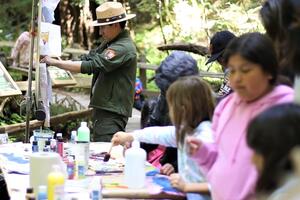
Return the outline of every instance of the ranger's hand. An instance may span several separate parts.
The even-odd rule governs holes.
[[[48,65],[53,66],[57,66],[57,65],[59,61],[56,59],[52,58],[48,56],[44,56],[40,61],[42,63],[46,63]]]

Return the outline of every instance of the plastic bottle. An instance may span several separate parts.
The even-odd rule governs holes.
[[[56,148],[57,149],[56,147],[57,143],[56,139],[50,139],[50,151],[53,152],[57,152]]]
[[[47,187],[45,185],[41,185],[38,187],[38,191],[37,200],[47,200]]]
[[[86,177],[85,176],[87,168],[85,167],[85,163],[84,156],[79,156],[77,162],[77,173],[78,173],[77,175],[78,179],[82,179]]]
[[[57,152],[62,158],[64,153],[63,142],[63,138],[61,136],[57,136]]]
[[[76,143],[77,139],[77,132],[75,131],[73,131],[71,132],[70,143]]]
[[[45,143],[45,146],[43,150],[45,152],[50,152],[50,142],[48,139]]]
[[[102,200],[102,181],[101,177],[95,177],[92,182],[91,187],[90,196],[91,200]]]
[[[32,144],[32,152],[38,152],[39,148],[38,150],[38,142],[37,141],[33,141]]]
[[[29,187],[31,188],[27,188],[26,191],[25,199],[28,200],[31,198],[35,198],[35,197],[34,193],[33,188]]]
[[[90,142],[90,130],[87,126],[87,122],[81,122],[81,126],[79,127],[77,131],[78,141],[85,142]]]
[[[62,133],[58,133],[56,134],[56,138],[57,140],[60,136],[62,139]]]
[[[75,175],[75,163],[74,158],[73,156],[69,156],[68,158],[67,167],[68,179],[74,179]]]
[[[77,133],[77,147],[79,148],[78,150],[78,154],[80,154],[76,157],[79,158],[83,157],[84,163],[84,167],[86,171],[88,169],[89,151],[90,135],[90,131],[88,127],[87,126],[87,122],[81,122],[81,126],[78,128]],[[81,159],[80,163],[82,161]]]
[[[56,165],[53,165],[53,171],[49,173],[47,181],[48,182],[48,186],[47,192],[48,200],[51,200],[64,199],[64,189],[65,177],[63,173],[61,171],[60,166]]]
[[[132,147],[125,152],[125,171],[124,169],[125,184],[130,188],[136,189],[139,188],[143,188],[145,185],[145,181],[146,177],[145,174],[145,170],[146,152],[141,147],[140,149],[140,144],[138,141],[134,140],[132,143]]]

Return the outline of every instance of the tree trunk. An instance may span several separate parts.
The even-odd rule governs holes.
[[[92,44],[92,38],[91,36],[93,32],[93,28],[89,26],[89,24],[92,20],[91,11],[90,13],[89,6],[89,0],[84,0],[82,4],[76,5],[69,0],[61,0],[59,4],[60,18],[61,29],[64,34],[65,36],[66,34],[66,43],[68,46],[72,46],[76,43],[83,47],[87,48],[91,48]]]

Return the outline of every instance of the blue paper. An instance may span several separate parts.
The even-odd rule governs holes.
[[[172,187],[170,182],[168,178],[163,176],[154,176],[153,178],[153,182],[162,187],[164,192],[179,192],[178,190]]]
[[[13,153],[2,153],[3,157],[4,156],[10,161],[20,164],[25,164],[29,163],[29,160],[27,160],[21,157],[15,156],[15,154]]]
[[[158,170],[153,170],[148,172],[147,171],[146,176],[154,176],[160,173],[159,172]]]

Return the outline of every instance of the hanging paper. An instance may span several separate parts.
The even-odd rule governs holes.
[[[40,37],[41,35],[40,44],[40,55],[46,55],[50,56],[55,57],[61,56],[61,33],[60,26],[48,23],[42,22],[41,25],[41,32]]]

